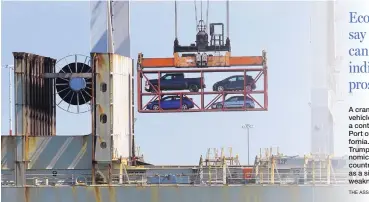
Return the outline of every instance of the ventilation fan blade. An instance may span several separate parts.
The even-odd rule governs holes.
[[[65,102],[71,105],[82,105],[87,103],[91,100],[92,88],[92,78],[79,78],[73,77],[75,78],[69,78],[65,79],[59,78],[56,79],[56,90],[61,99]],[[58,73],[92,73],[92,68],[88,65],[84,63],[77,62],[73,62],[64,66]]]

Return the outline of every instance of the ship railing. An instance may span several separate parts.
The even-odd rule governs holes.
[[[225,182],[222,173],[213,174],[203,173],[202,179],[200,179],[199,174],[195,173],[191,174],[172,174],[131,174],[119,176],[120,175],[115,175],[114,179],[122,179],[121,181],[115,180],[116,183],[121,184],[138,184],[145,185],[156,184],[160,185],[169,184],[202,184],[206,185],[227,184],[282,184],[280,185],[287,184],[285,185],[292,184],[348,184],[348,173],[335,173],[335,176],[331,176],[327,181],[327,175],[322,174],[318,177],[314,177],[310,175],[306,176],[294,176],[286,174],[283,175],[279,178],[275,177],[274,181],[269,177],[271,176],[265,175],[261,178],[254,173],[250,173],[251,176],[247,178],[243,176],[243,173],[232,173],[232,175],[226,175]]]
[[[198,173],[186,173],[176,174],[166,173],[162,174],[148,173],[133,173],[118,175],[120,174],[112,174],[111,183],[114,185],[140,185],[144,186],[149,185],[218,185],[253,185],[257,184],[262,185],[305,185],[336,184],[349,184],[349,179],[348,172],[338,173],[336,172],[334,176],[326,177],[329,175],[321,174],[316,176],[308,175],[307,176],[299,175],[295,176],[289,173],[284,173],[277,176],[276,174],[274,180],[272,180],[270,175],[265,174],[261,176],[255,173],[251,173],[247,176],[244,176],[244,173],[231,173],[223,177],[222,173],[206,173],[204,172],[201,177]],[[60,174],[56,175],[42,174],[26,174],[26,185],[33,186],[87,186],[92,185],[92,176],[89,174]],[[2,186],[15,186],[15,179],[14,175],[6,175],[2,174],[1,178],[2,182]],[[95,181],[99,184],[107,184],[107,182],[101,182]]]
[[[27,174],[26,177],[26,183],[27,185],[40,186],[68,186],[87,185],[91,185],[92,180],[92,176],[88,174],[60,174],[56,175],[50,174]]]

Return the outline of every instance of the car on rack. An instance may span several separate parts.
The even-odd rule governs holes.
[[[148,110],[159,110],[160,108],[164,110],[168,110],[179,109],[185,110],[190,109],[194,107],[194,102],[193,104],[192,98],[187,98],[189,97],[182,96],[182,104],[181,101],[181,96],[163,96],[160,100],[158,99],[149,103],[146,108]],[[160,102],[160,107],[159,105]]]
[[[213,91],[217,91],[219,92],[223,91],[227,91],[244,90],[245,84],[244,79],[244,75],[234,75],[217,82],[213,85]],[[250,91],[256,89],[256,86],[255,81],[252,76],[246,75],[246,90]]]
[[[245,98],[244,100],[245,96],[243,95],[239,96],[233,96],[225,100],[224,103],[224,105],[222,101],[213,103],[211,107],[212,109],[231,108],[243,108],[244,106],[247,108],[255,108],[255,105],[254,100],[247,96],[246,97],[246,101]]]
[[[184,73],[169,73],[164,75],[159,79],[152,79],[146,82],[145,86],[145,90],[148,92],[155,92],[155,89],[159,88],[158,87],[160,81],[160,89],[161,91],[174,90],[187,90],[187,89],[191,92],[198,92],[200,88],[201,89],[205,88],[206,86],[204,83],[204,77],[202,80],[201,77],[195,78],[185,78]],[[201,84],[201,80],[203,84],[202,86]]]

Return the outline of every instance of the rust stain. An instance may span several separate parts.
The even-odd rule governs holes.
[[[102,105],[98,105],[99,114],[100,114],[104,113],[104,109],[100,106]]]
[[[151,190],[151,202],[159,202],[159,188],[157,187],[152,187]]]
[[[95,194],[96,202],[101,202],[101,199],[100,188],[96,186],[95,185],[94,190]]]
[[[106,61],[104,56],[106,55],[104,54],[97,54],[98,64],[99,64],[98,67],[99,69],[103,69],[106,64]]]
[[[136,189],[141,189],[139,190],[144,189],[146,188],[146,187],[142,185],[138,185],[137,187],[136,185]]]
[[[77,202],[78,200],[77,196],[76,187],[74,186],[72,186],[72,192],[74,201]]]
[[[26,160],[30,160],[30,154],[34,153],[36,149],[37,144],[37,140],[36,138],[38,137],[28,137],[28,141],[25,143],[27,143],[26,146]]]
[[[82,139],[82,146],[86,144],[88,144],[89,136],[87,135],[85,136],[83,136]]]
[[[108,186],[109,196],[110,201],[108,202],[116,202],[116,197],[115,188],[111,186]]]
[[[29,189],[28,187],[25,187],[24,190],[25,202],[30,202]]]
[[[103,138],[100,136],[98,136],[97,141],[98,139],[98,143],[99,143],[103,142]]]

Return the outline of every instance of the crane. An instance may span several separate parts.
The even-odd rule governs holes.
[[[179,45],[178,34],[178,28],[177,24],[178,19],[177,14],[177,1],[175,1],[175,31],[174,50],[174,54],[181,53],[186,53],[181,56],[192,57],[196,57],[197,66],[207,66],[207,52],[217,52],[221,51],[230,52],[231,48],[229,36],[229,0],[226,1],[227,7],[226,5],[227,25],[226,23],[227,31],[227,38],[224,44],[224,23],[210,23],[210,26],[208,26],[209,22],[208,20],[209,10],[209,0],[207,0],[206,15],[206,21],[204,21],[203,16],[203,1],[201,1],[200,8],[200,18],[198,21],[197,11],[197,7],[196,0],[194,0],[195,13],[195,17],[197,25],[196,42],[188,46],[183,46]],[[218,26],[221,31],[220,33],[214,32]],[[209,39],[208,28],[210,28],[210,43]],[[194,52],[197,54],[185,54],[190,52]]]
[[[173,53],[173,58],[143,58],[143,54],[139,52],[138,59],[138,64],[139,68],[163,68],[167,67],[186,68],[195,68],[218,67],[243,66],[255,66],[262,65],[264,60],[263,57],[257,56],[251,56],[231,57],[231,47],[229,35],[229,0],[226,1],[226,39],[224,40],[225,36],[224,29],[225,27],[223,23],[209,23],[208,19],[209,11],[209,0],[207,0],[206,17],[205,21],[203,17],[202,0],[200,9],[201,11],[200,18],[198,20],[196,0],[194,0],[195,6],[195,12],[197,31],[195,43],[188,45],[179,45],[178,30],[177,0],[174,1],[175,17],[175,35]],[[220,28],[221,32],[215,32],[216,28]],[[210,54],[210,52],[217,53],[217,55]],[[209,34],[210,36],[210,42],[209,39]]]
[[[268,100],[267,91],[267,60],[265,51],[259,56],[231,56],[231,47],[229,33],[229,0],[226,0],[226,26],[222,23],[209,23],[209,0],[207,2],[206,14],[203,17],[202,0],[200,5],[201,13],[198,19],[198,16],[196,0],[194,0],[195,6],[196,34],[195,43],[188,45],[180,45],[178,35],[178,28],[177,1],[175,0],[174,5],[175,14],[174,18],[175,22],[175,33],[173,49],[173,57],[151,58],[144,58],[142,53],[138,53],[137,66],[137,95],[138,111],[144,113],[159,113],[191,111],[194,112],[205,112],[216,111],[219,109],[210,109],[213,104],[221,98],[224,100],[226,95],[233,93],[243,94],[244,100],[248,97],[253,97],[249,94],[264,94],[264,105],[257,104],[261,108],[248,109],[244,106],[240,111],[267,111]],[[238,80],[244,83],[242,91],[227,92],[215,90],[214,86],[210,91],[205,91],[205,73],[217,73],[227,72],[239,72],[243,77]],[[190,109],[184,110],[180,109],[166,110],[147,110],[147,105],[152,101],[161,99],[165,95],[179,95],[181,104],[182,97],[188,98],[187,95],[199,95],[200,99],[200,103],[195,103],[191,101],[196,109]],[[185,86],[186,91],[191,86],[187,82],[181,83],[172,76],[166,77],[167,74],[182,75],[177,78],[184,78],[186,73],[197,73],[199,86],[203,86],[200,91],[192,92],[175,91],[167,92],[163,92],[162,84],[166,82],[174,86],[177,81]],[[250,90],[248,87],[249,72],[257,72],[253,84],[257,82],[264,75],[264,90],[256,91]],[[150,80],[148,75],[157,75],[156,84]],[[204,100],[207,95],[215,95],[210,103]],[[146,104],[142,102],[144,96],[151,96],[150,101]],[[154,91],[142,92],[142,85],[144,81],[145,89],[157,89]],[[220,28],[220,31],[216,32],[216,28]],[[228,109],[220,109],[224,112]],[[230,68],[239,66],[241,68]],[[251,98],[258,104],[259,102]],[[225,26],[226,28],[226,37],[225,34]]]

